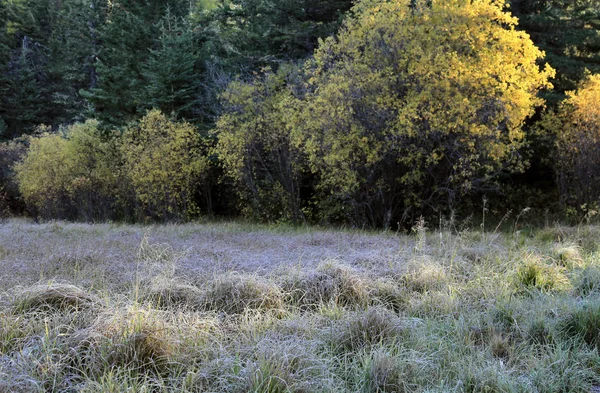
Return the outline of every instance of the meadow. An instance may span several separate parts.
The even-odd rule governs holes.
[[[590,225],[571,227],[552,225],[532,230],[479,230],[445,222],[435,225],[420,223],[410,235],[384,232],[226,223],[166,225],[83,224],[60,222],[34,223],[23,220],[0,222],[0,392],[422,392],[600,392],[600,226]]]

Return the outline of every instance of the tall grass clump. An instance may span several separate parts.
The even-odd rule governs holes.
[[[136,261],[137,265],[135,291],[136,300],[152,304],[156,307],[166,309],[175,309],[181,307],[195,309],[201,309],[202,293],[200,289],[184,282],[182,278],[175,278],[175,272],[178,262],[186,256],[189,250],[183,252],[174,250],[169,244],[151,243],[149,239],[149,234],[145,232],[136,252]]]
[[[584,260],[580,247],[574,244],[559,244],[553,248],[553,256],[559,265],[571,270],[583,266]]]
[[[389,309],[399,314],[403,310],[405,310],[410,301],[412,294],[404,286],[398,285],[398,283],[390,279],[380,279],[373,282],[371,289],[370,287],[371,305],[378,305]]]
[[[317,349],[318,342],[312,340],[308,341],[294,335],[284,336],[267,332],[267,335],[256,344],[256,349],[249,358],[243,373],[245,385],[243,391],[260,392],[299,392],[330,391],[335,388],[335,379],[330,370],[330,360],[324,359]]]
[[[141,290],[140,302],[147,303],[157,308],[167,310],[186,309],[197,310],[201,310],[203,306],[204,294],[198,287],[184,283],[170,282],[160,282],[156,283],[151,283],[149,287]]]
[[[362,372],[360,386],[360,391],[366,393],[405,393],[414,392],[436,376],[435,369],[429,360],[416,351],[403,349],[390,348],[385,346],[366,353],[363,357]]]
[[[412,291],[422,293],[434,290],[439,290],[447,286],[451,279],[445,267],[430,257],[423,256],[415,259],[411,259],[406,266],[406,272],[401,276],[400,280],[404,286]]]
[[[280,288],[275,284],[262,277],[251,275],[235,273],[230,273],[216,276],[208,285],[203,294],[202,303],[206,309],[218,311],[233,314],[242,314],[246,309],[259,310],[282,310],[284,302],[284,295]]]
[[[597,266],[589,266],[581,271],[579,275],[575,281],[575,287],[576,293],[580,296],[586,296],[600,292],[600,268]]]
[[[332,335],[333,345],[336,350],[343,353],[348,352],[354,352],[370,348],[377,345],[390,344],[396,341],[401,341],[402,337],[407,334],[408,330],[407,326],[403,324],[401,319],[388,310],[377,307],[372,307],[365,311],[360,311],[350,314],[337,325],[333,327]]]
[[[578,346],[573,347],[572,345],[563,342],[555,345],[544,347],[541,351],[541,355],[531,371],[530,377],[531,379],[530,389],[536,391],[552,393],[560,393],[564,392],[575,393],[596,393],[600,384],[600,378],[597,371],[600,366],[600,361],[596,349],[592,350]]]
[[[102,305],[95,296],[71,284],[55,283],[39,284],[21,291],[17,296],[13,305],[14,312],[19,313],[28,313],[36,311],[54,312],[55,311],[73,311],[94,308],[98,308]]]
[[[368,280],[353,269],[335,262],[327,262],[320,265],[315,269],[289,277],[282,285],[288,296],[289,301],[294,305],[306,310],[313,309],[323,304],[332,303],[342,307],[359,307],[368,305],[370,290]]]
[[[564,271],[563,267],[543,262],[540,258],[534,255],[527,255],[522,263],[517,266],[516,273],[516,281],[517,289],[524,291],[538,290],[546,292],[564,291],[570,288],[570,282]]]
[[[586,302],[570,312],[565,318],[562,325],[563,332],[567,337],[575,339],[580,339],[587,344],[600,349],[600,304],[597,299]]]
[[[110,370],[128,370],[132,379],[148,375],[159,376],[167,373],[177,350],[177,344],[169,335],[169,330],[166,323],[150,316],[148,312],[143,310],[131,311],[119,310],[113,313],[101,315],[94,324],[74,335],[69,343],[69,353],[74,369],[83,374],[98,377]]]

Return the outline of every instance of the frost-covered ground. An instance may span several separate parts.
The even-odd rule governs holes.
[[[188,392],[591,392],[600,385],[600,228],[593,226],[545,228],[525,233],[485,233],[446,227],[439,230],[420,228],[412,236],[390,233],[259,226],[237,223],[140,226],[108,224],[34,223],[13,219],[0,225],[0,392],[122,392]]]

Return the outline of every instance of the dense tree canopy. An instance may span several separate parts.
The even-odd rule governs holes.
[[[349,10],[352,4],[352,0],[279,0],[275,1],[255,0],[221,0],[216,15],[216,25],[225,50],[233,63],[242,68],[270,65],[274,66],[280,62],[305,58],[311,55],[316,46],[320,37],[325,37],[334,33],[339,24],[344,13]]]

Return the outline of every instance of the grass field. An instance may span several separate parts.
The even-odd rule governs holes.
[[[465,230],[448,225],[438,228],[419,227],[411,236],[389,233],[258,226],[237,223],[142,226],[104,224],[32,223],[15,219],[0,225],[0,392],[493,392],[600,392],[600,226],[552,227],[529,231],[503,233]]]

